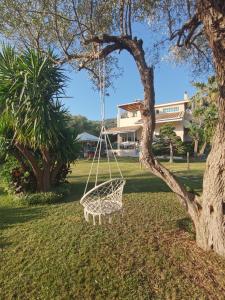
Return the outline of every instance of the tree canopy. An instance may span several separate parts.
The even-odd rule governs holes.
[[[97,121],[89,120],[84,116],[78,115],[74,116],[70,116],[69,122],[69,126],[74,129],[74,131],[78,134],[85,132],[87,132],[94,135],[99,136],[100,132],[101,125],[101,121]],[[109,128],[116,127],[116,119],[107,119],[106,118],[105,123],[106,128]]]
[[[135,24],[145,24],[151,38],[150,43],[144,47],[148,47],[151,58],[156,57],[163,48],[170,52],[169,57],[177,62],[183,61],[190,62],[193,68],[199,70],[207,70],[212,67],[211,51],[203,29],[202,23],[197,21],[195,14],[196,1],[189,0],[185,1],[179,0],[174,1],[168,0],[159,0],[155,1],[151,0],[144,1],[130,0],[126,1],[122,0],[100,0],[96,1],[88,0],[79,1],[75,0],[37,1],[32,1],[26,0],[22,2],[18,0],[13,1],[9,0],[3,0],[0,4],[0,8],[2,12],[2,19],[0,25],[0,29],[3,35],[9,39],[19,47],[33,47],[45,51],[50,48],[55,50],[58,54],[60,63],[69,62],[76,68],[86,68],[92,78],[98,81],[98,73],[95,59],[98,52],[98,46],[94,43],[90,43],[93,37],[100,36],[104,33],[108,35],[118,35],[116,34],[135,36]],[[111,53],[110,56],[104,55],[107,62],[107,75],[118,74],[118,67],[115,63],[117,59],[112,50],[118,49],[111,46],[106,49],[104,54]],[[192,33],[187,35],[188,26],[192,26]],[[170,41],[177,39],[176,45],[170,43]],[[189,47],[182,47],[185,45],[192,45]],[[110,76],[107,76],[107,84]]]

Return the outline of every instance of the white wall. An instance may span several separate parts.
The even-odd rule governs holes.
[[[184,103],[180,103],[182,104],[168,105],[157,107],[157,106],[156,104],[155,109],[159,111],[161,113],[163,113],[163,109],[168,108],[172,108],[170,109],[177,107],[179,108],[179,112],[185,111],[185,108]]]
[[[131,112],[127,112],[128,116],[127,118],[121,118],[121,111],[120,114],[119,121],[117,118],[117,126],[120,127],[132,126],[136,125],[138,125],[134,123],[138,121],[141,119],[141,115],[140,111],[137,111],[137,116],[133,117],[133,113]]]
[[[110,150],[109,153],[110,156],[114,156],[113,155],[112,151],[113,151],[116,156],[123,157],[139,157],[139,151],[136,149],[115,149],[117,150]]]

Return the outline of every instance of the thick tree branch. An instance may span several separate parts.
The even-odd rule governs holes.
[[[30,165],[36,177],[40,175],[41,171],[40,167],[39,167],[37,162],[34,156],[33,155],[28,149],[18,142],[15,142],[15,146],[25,158],[26,158]]]
[[[105,57],[114,51],[114,49],[127,50],[133,57],[138,68],[141,79],[144,89],[144,104],[141,111],[143,122],[142,152],[141,159],[145,166],[154,174],[162,179],[178,196],[181,202],[186,208],[189,213],[192,217],[196,217],[201,207],[200,204],[194,194],[188,193],[184,187],[176,178],[173,174],[157,161],[152,152],[152,144],[155,125],[154,95],[153,72],[153,67],[149,68],[146,63],[144,51],[142,45],[142,40],[137,40],[137,38],[132,38],[128,36],[123,36],[121,37],[108,35],[104,35],[100,37],[95,37],[85,42],[88,43],[111,44],[104,47],[101,51],[101,57]]]
[[[170,40],[172,40],[176,38],[178,38],[177,41],[177,46],[180,47],[186,46],[190,45],[191,38],[195,35],[197,28],[202,24],[197,14],[195,14],[192,18],[185,23],[180,29],[173,32],[172,32],[171,28],[170,31],[171,33]],[[185,32],[188,32],[187,36],[186,36]]]
[[[124,34],[124,0],[120,0],[120,10],[119,8],[120,16],[120,33],[122,37]]]

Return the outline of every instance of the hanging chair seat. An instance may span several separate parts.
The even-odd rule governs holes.
[[[95,216],[99,216],[99,222],[101,225],[101,216],[106,215],[110,216],[112,214],[121,210],[122,208],[122,199],[123,189],[126,181],[122,178],[114,178],[100,184],[96,186],[86,193],[79,202],[84,206],[84,211],[85,219],[88,221],[89,214],[93,216],[93,220],[95,225]]]
[[[89,205],[85,206],[86,212],[91,213],[89,214],[94,214],[98,215],[100,214],[104,215],[108,215],[113,213],[122,209],[122,203],[115,202],[108,200],[104,200],[102,203],[98,200],[97,200],[93,202],[88,204]]]

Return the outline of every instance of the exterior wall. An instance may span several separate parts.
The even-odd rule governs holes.
[[[137,111],[137,115],[135,116],[134,117],[132,112],[127,112],[127,117],[123,118],[121,112],[120,114],[119,121],[118,119],[117,126],[120,127],[124,127],[129,126],[136,125],[136,121],[137,122],[141,119],[141,115],[140,111]]]
[[[139,121],[141,117],[130,117],[128,118],[120,118],[120,123],[119,123],[120,125],[119,126],[117,125],[119,127],[125,127],[129,126],[138,125],[135,123]]]
[[[138,149],[115,149],[115,150],[109,150],[109,155],[112,156],[114,155],[112,154],[114,153],[116,156],[123,157],[139,157],[139,153]],[[112,153],[112,151],[114,152]]]

